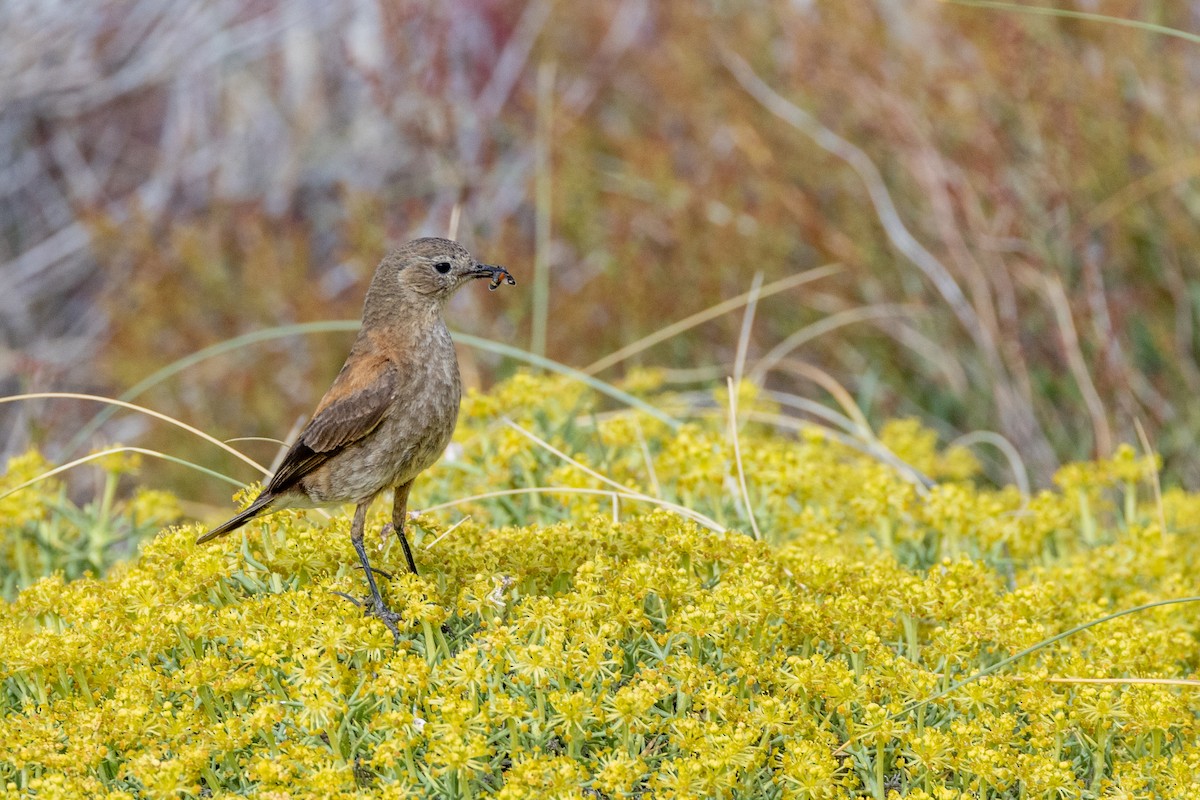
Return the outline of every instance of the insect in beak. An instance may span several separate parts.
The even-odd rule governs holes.
[[[490,278],[489,289],[494,291],[503,283],[510,285],[516,285],[516,281],[506,268],[498,265],[477,264],[471,275],[480,278],[485,277]]]

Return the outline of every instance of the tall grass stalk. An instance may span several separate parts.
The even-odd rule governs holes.
[[[554,62],[542,62],[537,73],[537,110],[535,152],[535,242],[534,275],[531,297],[532,310],[530,351],[544,357],[546,351],[550,296],[549,288],[550,278],[552,204],[552,166],[550,157],[552,142],[554,88],[556,67]]]
[[[754,539],[758,541],[762,541],[762,535],[758,526],[753,506],[748,491],[743,464],[740,442],[736,384],[730,377],[727,382],[729,394],[729,428],[735,455],[736,466],[740,491],[740,499],[751,527]]]

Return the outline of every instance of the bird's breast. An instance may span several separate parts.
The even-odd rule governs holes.
[[[404,484],[435,463],[448,445],[456,425],[461,398],[461,383],[455,351],[448,332],[443,328],[416,342],[397,360],[398,384],[391,408],[371,433],[339,452],[305,482],[305,491],[314,501],[322,503],[360,502],[386,489]]]

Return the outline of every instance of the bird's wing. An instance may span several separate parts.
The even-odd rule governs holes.
[[[369,434],[381,421],[392,404],[398,381],[396,366],[386,357],[372,355],[356,356],[352,355],[318,406],[315,413],[286,455],[268,484],[267,493],[278,493],[288,489],[303,477],[317,468],[339,450]]]

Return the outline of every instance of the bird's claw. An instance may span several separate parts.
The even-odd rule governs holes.
[[[385,577],[389,580],[393,580],[395,576],[391,573],[374,567],[369,568],[373,574]],[[364,568],[360,565],[356,565],[356,568]]]
[[[362,608],[365,616],[379,618],[392,634],[396,645],[400,644],[401,634],[396,623],[402,619],[401,615],[389,609],[380,599],[368,594],[360,600],[346,593],[338,591],[331,592],[349,601],[357,607]]]
[[[350,595],[341,591],[331,590],[332,593],[341,597],[349,601],[356,606],[361,608],[364,607],[364,603]]]
[[[396,623],[403,618],[399,614],[388,609],[379,598],[367,598],[364,602],[364,615],[378,617],[392,634],[396,645],[399,645],[401,638],[400,632]]]

